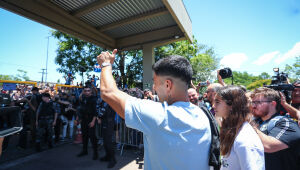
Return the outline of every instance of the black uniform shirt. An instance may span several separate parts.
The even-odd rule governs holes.
[[[266,170],[300,170],[300,135],[300,129],[297,123],[291,119],[286,117],[283,117],[276,122],[274,127],[270,129],[265,126],[265,128],[260,128],[263,133],[269,136],[271,136],[277,139],[286,144],[289,148],[273,153],[265,153],[265,164]],[[270,120],[276,116],[279,116],[279,114],[275,114],[268,120],[264,121],[260,121],[259,125],[267,124],[271,121]]]

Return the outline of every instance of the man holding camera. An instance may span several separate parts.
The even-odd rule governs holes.
[[[300,147],[300,129],[296,122],[289,118],[285,116],[281,116],[278,112],[278,106],[280,103],[280,96],[278,92],[272,89],[264,87],[262,87],[254,90],[251,95],[252,101],[252,111],[253,115],[258,119],[256,121],[259,125],[259,131],[257,128],[256,130],[264,146],[265,156],[265,162],[266,170],[280,170],[284,169],[287,170],[291,170],[300,169],[299,159]]]

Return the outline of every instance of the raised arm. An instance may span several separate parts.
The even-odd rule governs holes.
[[[102,68],[101,73],[100,88],[101,94],[101,98],[107,103],[124,119],[125,119],[125,109],[126,99],[130,97],[129,95],[123,92],[118,89],[115,81],[112,75],[112,65],[114,62],[115,56],[117,52],[117,49],[113,49],[115,50],[111,53],[107,52],[102,52],[97,58],[98,63]]]
[[[292,117],[298,120],[298,124],[300,127],[300,120],[299,122],[300,118],[300,111],[295,108],[286,102],[286,100],[284,94],[280,92],[281,100],[281,104],[284,108],[290,115]]]

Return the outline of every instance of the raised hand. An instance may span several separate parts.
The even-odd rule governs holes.
[[[103,52],[99,55],[97,57],[97,61],[100,66],[103,64],[101,63],[107,62],[113,64],[114,62],[115,56],[117,52],[117,49],[114,49],[112,53],[107,52],[109,51]]]

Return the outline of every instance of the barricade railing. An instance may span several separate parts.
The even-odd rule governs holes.
[[[124,120],[122,118],[120,122],[116,124],[116,143],[120,145],[121,149],[121,151],[120,155],[124,154],[123,153],[124,147],[125,145],[130,146],[136,147],[139,148],[143,143],[143,136],[142,132],[139,131],[131,128],[127,127]]]
[[[123,154],[124,148],[125,145],[134,147],[139,148],[143,145],[143,136],[142,132],[139,131],[128,127],[125,124],[125,122],[122,118],[120,121],[116,121],[119,123],[116,123],[115,128],[115,139],[116,143],[120,148],[121,152],[120,153],[121,156]],[[97,124],[98,128],[97,126],[96,134],[97,138],[103,141],[103,135],[102,128],[101,124]]]

